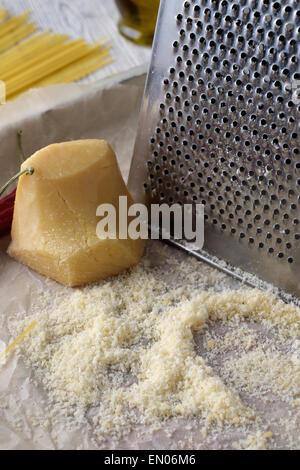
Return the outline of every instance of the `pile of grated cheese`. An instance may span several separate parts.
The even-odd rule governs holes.
[[[299,424],[300,368],[299,344],[300,326],[300,309],[293,304],[285,304],[272,293],[253,289],[228,289],[226,276],[191,258],[176,258],[174,250],[157,243],[150,244],[143,262],[127,273],[85,288],[53,290],[41,296],[28,317],[11,322],[11,328],[22,332],[34,319],[38,325],[19,347],[26,361],[47,390],[52,409],[62,411],[76,422],[91,423],[98,446],[107,444],[107,439],[114,439],[117,446],[123,437],[142,425],[157,430],[177,421],[179,427],[186,426],[186,438],[176,441],[176,447],[193,448],[204,446],[215,448],[255,448],[276,447],[276,432],[281,433],[277,446],[300,446],[297,428]],[[270,393],[275,394],[290,408],[284,423],[279,424],[259,410],[258,403],[268,402]],[[226,432],[233,433],[229,442],[218,444],[215,438]]]

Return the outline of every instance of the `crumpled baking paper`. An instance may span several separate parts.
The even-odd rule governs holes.
[[[33,152],[50,143],[83,138],[103,138],[109,141],[116,152],[125,180],[128,174],[134,143],[145,80],[144,70],[140,69],[130,74],[111,78],[94,85],[63,85],[30,91],[16,101],[0,107],[0,185],[17,172],[19,167],[19,158],[17,153],[16,132],[22,129],[25,155],[30,156]],[[47,420],[49,405],[46,392],[40,384],[33,381],[34,375],[32,370],[24,365],[22,360],[12,351],[0,364],[0,449],[94,449],[99,448],[89,425],[69,427],[67,422],[59,416],[55,419]],[[17,315],[26,315],[42,289],[66,289],[7,257],[6,251],[10,237],[0,238],[0,355],[14,339],[9,332],[10,320]],[[110,442],[106,448],[145,449],[187,448],[185,442],[187,428],[183,419],[181,425],[170,422],[168,426],[169,436],[159,430],[155,435],[145,432],[142,440],[135,432],[118,443]],[[250,403],[260,413],[263,424],[267,426],[272,418],[278,447],[288,448],[288,443],[280,441],[281,427],[289,418],[290,411],[279,397],[270,397],[269,406],[262,405],[259,396]],[[196,427],[193,440],[198,447],[218,449],[232,448],[234,442],[247,438],[252,429],[242,431],[232,428],[220,428],[205,437]],[[187,257],[185,253],[169,247],[162,249],[161,242],[150,242],[149,263],[165,268],[167,280],[177,285],[171,259]],[[241,285],[222,274],[222,283],[219,287],[236,288]],[[205,279],[206,269],[214,271],[198,262],[194,269],[202,270]],[[234,356],[235,352],[231,350],[228,355]],[[265,333],[261,332],[262,341]]]
[[[146,66],[142,66],[127,72],[113,76],[91,85],[84,85],[75,83],[64,85],[54,85],[39,89],[32,89],[16,100],[0,106],[0,185],[4,183],[19,170],[19,160],[16,135],[19,129],[23,131],[23,144],[25,156],[28,157],[41,148],[52,143],[84,138],[104,138],[109,141],[117,154],[121,170],[126,180],[128,175],[145,81]]]
[[[110,142],[118,157],[120,167],[126,181],[128,175],[145,81],[146,66],[143,66],[126,73],[106,79],[92,85],[67,84],[31,90],[16,100],[0,107],[0,186],[19,170],[19,160],[16,137],[18,129],[23,131],[23,146],[26,157],[48,144],[76,139],[93,138],[103,138]],[[85,432],[75,431],[66,432],[62,424],[58,423],[55,430],[44,429],[40,426],[33,426],[33,422],[43,417],[46,397],[42,388],[33,386],[30,382],[30,373],[12,351],[4,361],[0,361],[0,449],[42,449],[93,448],[92,442],[88,442],[88,437]],[[0,355],[12,340],[7,327],[10,318],[18,312],[26,312],[41,289],[46,289],[43,277],[35,274],[24,266],[9,258],[6,253],[10,237],[0,238]],[[59,436],[58,441],[54,442],[52,435]]]

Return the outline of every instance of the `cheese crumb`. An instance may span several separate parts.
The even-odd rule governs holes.
[[[268,440],[272,438],[273,434],[272,432],[259,432],[255,434],[251,434],[243,441],[241,441],[237,447],[241,448],[245,450],[266,450],[268,447]]]
[[[36,328],[19,347],[26,359],[46,388],[53,407],[69,416],[77,416],[82,423],[89,409],[94,411],[91,419],[98,441],[103,443],[108,436],[120,439],[138,425],[150,425],[156,430],[172,419],[198,420],[202,435],[206,437],[210,426],[250,429],[258,425],[257,415],[250,402],[243,399],[244,393],[267,392],[271,383],[274,391],[291,398],[290,402],[294,404],[299,387],[300,368],[280,351],[266,350],[268,341],[261,347],[255,328],[258,324],[275,332],[283,341],[295,343],[300,332],[300,309],[292,304],[286,304],[273,294],[254,289],[226,290],[216,293],[209,288],[199,289],[200,273],[194,270],[194,260],[189,262],[189,288],[183,290],[179,284],[172,286],[156,274],[163,269],[142,263],[127,273],[91,286],[72,290],[62,289],[55,298],[48,294],[34,309],[31,316],[11,323],[13,327],[22,330],[34,319],[37,323]],[[258,430],[239,443],[241,448],[261,448],[267,445],[272,433]],[[197,351],[195,337],[201,337],[207,346],[205,354]],[[213,322],[223,328],[219,337],[210,333],[209,328]],[[184,262],[177,265],[178,276],[183,275]],[[212,277],[211,271],[203,267],[205,279]],[[239,357],[227,356],[230,348],[238,353]],[[225,359],[219,367],[217,358],[220,352]],[[223,333],[227,326],[231,331]],[[216,273],[214,280],[219,279]]]

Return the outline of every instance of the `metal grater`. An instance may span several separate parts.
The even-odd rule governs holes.
[[[300,79],[298,54],[300,33],[300,2],[296,0],[189,0],[162,0],[154,42],[153,53],[143,103],[139,128],[129,180],[129,186],[137,202],[174,203],[205,203],[205,250],[191,253],[241,280],[238,268],[300,298],[300,222],[299,211],[300,189],[300,166],[298,120],[300,112]],[[176,245],[186,249],[183,241],[175,241]]]

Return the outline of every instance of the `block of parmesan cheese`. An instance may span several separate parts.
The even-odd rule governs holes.
[[[128,196],[128,206],[134,202],[123,180],[116,157],[108,143],[103,140],[80,140],[50,145],[37,152],[25,161],[21,167],[34,166],[34,175],[24,175],[20,177],[17,189],[11,236],[12,240],[7,252],[13,257],[33,269],[67,286],[78,286],[116,274],[137,263],[143,252],[145,240],[98,239],[96,229],[99,219],[96,215],[96,209],[100,204],[107,203],[114,205],[118,213],[119,196]]]

